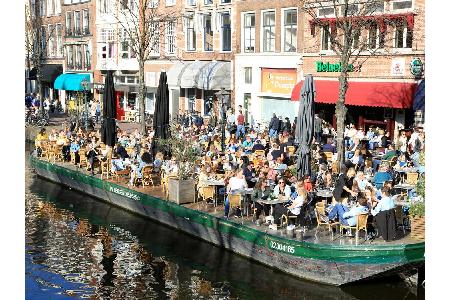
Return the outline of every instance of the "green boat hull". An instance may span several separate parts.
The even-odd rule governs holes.
[[[141,193],[107,181],[67,168],[41,160],[31,155],[31,164],[38,175],[54,182],[64,185],[121,208],[162,223],[269,266],[301,278],[332,285],[341,285],[365,279],[385,276],[419,267],[424,264],[425,243],[381,245],[341,245],[319,244],[295,240],[273,235],[202,212],[185,207],[147,194]]]

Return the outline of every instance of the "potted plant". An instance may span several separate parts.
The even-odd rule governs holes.
[[[194,171],[195,163],[200,154],[194,144],[193,139],[181,135],[179,130],[172,124],[169,129],[170,137],[166,139],[158,139],[157,144],[170,153],[172,157],[175,157],[178,170],[176,177],[169,177],[168,182],[168,188],[169,200],[180,204],[194,202],[195,198],[195,181],[194,177],[195,173]]]
[[[416,187],[416,192],[418,196],[415,200],[410,206],[409,211],[411,218],[411,238],[417,239],[424,240],[425,236],[425,176],[421,176],[418,181]],[[424,165],[424,154],[422,153],[419,159],[420,165]]]

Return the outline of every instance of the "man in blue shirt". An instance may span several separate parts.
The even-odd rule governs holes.
[[[380,199],[374,209],[372,209],[372,215],[375,216],[379,213],[383,211],[387,211],[395,208],[395,203],[392,197],[388,196],[390,195],[390,188],[388,187],[383,187],[381,191],[381,201]]]
[[[386,166],[382,166],[379,171],[375,173],[373,180],[374,184],[375,184],[376,188],[380,189],[383,185],[384,182],[393,180],[392,175],[388,172],[389,168]]]

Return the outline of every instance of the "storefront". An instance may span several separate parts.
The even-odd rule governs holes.
[[[57,77],[63,73],[63,66],[60,64],[45,64],[41,66],[41,79],[43,90],[43,99],[48,98],[51,100],[55,100],[59,99],[59,94],[57,90],[53,88],[54,83]],[[37,70],[38,69],[34,68],[29,71],[28,78],[31,81],[37,81]],[[28,90],[37,93],[39,92],[38,87],[34,83],[35,89],[30,88],[33,86],[30,82]]]
[[[85,98],[84,93],[88,94],[86,97],[88,101],[93,98],[92,90],[84,91],[81,83],[85,80],[92,84],[92,73],[65,73],[60,75],[55,79],[54,84],[54,90],[60,90],[61,94],[61,98],[65,101],[61,101],[63,106],[67,107],[69,111],[79,109],[81,105],[85,102],[84,100]]]
[[[218,107],[215,93],[222,89],[229,91],[231,90],[231,63],[228,61],[180,61],[170,68],[167,74],[168,80],[169,92],[170,110],[173,116],[178,115],[179,111],[198,112],[204,116],[211,116],[218,113]]]

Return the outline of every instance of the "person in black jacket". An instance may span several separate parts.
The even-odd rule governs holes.
[[[276,115],[275,113],[274,113],[272,118],[269,124],[269,135],[271,138],[276,137],[279,129],[279,120]]]
[[[252,152],[255,152],[257,150],[265,150],[265,146],[263,144],[262,146],[261,140],[257,139],[255,142],[255,143],[252,148]]]
[[[291,123],[289,117],[287,117],[286,116],[285,121],[283,125],[283,132],[285,132],[290,133],[291,131]]]

